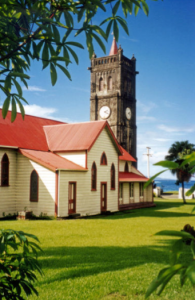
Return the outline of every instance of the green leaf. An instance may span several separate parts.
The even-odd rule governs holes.
[[[66,45],[70,45],[78,47],[82,49],[84,49],[83,45],[77,42],[66,42]]]
[[[6,116],[10,105],[10,96],[8,96],[5,100],[3,104],[2,112],[3,118],[4,120]]]
[[[45,65],[44,64],[47,64],[49,60],[49,57],[48,44],[45,42],[42,53],[42,57],[44,67],[45,69]]]
[[[185,194],[186,196],[190,196],[195,190],[195,183]]]
[[[17,113],[16,102],[13,96],[12,98],[12,109],[11,118],[11,122],[13,122],[16,118]]]
[[[6,77],[4,87],[7,92],[10,92],[11,90],[11,77],[10,73],[11,75],[11,71]]]
[[[36,43],[33,41],[33,56],[34,58],[38,58],[39,56],[37,49]]]
[[[165,230],[163,231],[161,231],[155,234],[155,235],[168,236],[178,237],[192,239],[194,240],[194,238],[190,233],[183,231],[166,230]]]
[[[143,0],[142,3],[142,7],[144,12],[148,17],[149,13],[149,9],[147,3]]]
[[[12,79],[15,85],[18,92],[19,96],[22,96],[22,89],[19,83],[13,78]]]
[[[93,47],[91,33],[90,35],[87,31],[86,34],[86,41],[89,54],[89,56],[90,60],[92,56],[94,51]]]
[[[117,19],[118,21],[121,25],[127,34],[129,35],[129,33],[127,23],[124,19],[118,17]]]
[[[41,49],[44,43],[44,40],[41,41],[37,44],[36,49],[39,57]]]
[[[52,24],[53,31],[55,40],[58,42],[60,42],[60,34],[56,26],[57,25],[54,25]]]
[[[117,12],[120,5],[120,1],[117,1],[114,6],[112,10],[112,14],[115,16]]]
[[[136,17],[137,15],[139,10],[139,6],[136,5],[134,8],[134,13]]]
[[[153,181],[156,177],[168,170],[169,169],[165,169],[165,170],[159,172],[150,178],[144,185],[144,189],[148,187]]]
[[[24,108],[20,101],[16,98],[16,100],[20,109],[21,114],[24,121],[25,112]]]
[[[85,10],[85,7],[84,7],[80,9],[78,13],[78,21],[79,23],[82,18]]]
[[[74,25],[74,22],[71,14],[67,11],[65,11],[64,14],[65,21],[68,27],[70,27]]]
[[[100,35],[107,41],[107,37],[104,31],[98,26],[92,26],[93,31],[94,30]]]
[[[64,73],[68,78],[68,79],[72,80],[70,74],[67,69],[62,66],[63,65],[57,64],[56,65],[63,71],[61,72],[65,72]]]
[[[195,260],[195,243],[192,239],[191,244],[191,249],[193,257],[193,260]]]
[[[67,45],[67,48],[70,52],[74,59],[77,64],[79,63],[78,57],[76,53],[69,47]]]
[[[184,270],[181,270],[180,276],[180,280],[181,286],[182,287],[186,281],[187,278],[186,273],[186,268],[182,269]]]
[[[186,274],[187,276],[190,280],[193,286],[195,286],[195,266],[194,262],[192,263],[191,264],[186,271]]]
[[[57,80],[57,73],[55,67],[53,63],[50,63],[50,70],[51,80],[52,86],[54,86]]]
[[[195,210],[195,205],[193,209],[192,208],[191,215]]]
[[[106,35],[108,39],[110,32],[113,21],[112,19],[108,24],[106,30]]]
[[[114,20],[113,30],[115,39],[116,39],[116,42],[118,42],[119,34],[119,30],[118,25],[116,20]]]
[[[93,36],[96,40],[102,49],[104,53],[106,53],[106,49],[104,44],[100,38],[95,34],[93,32]]]
[[[17,72],[11,72],[11,74],[10,72],[11,76],[19,77],[23,78],[30,79],[30,76],[27,75],[23,73]]]
[[[180,239],[178,240],[173,244],[171,252],[171,258],[170,256],[171,261],[171,265],[175,265],[182,251],[183,247],[183,239]]]
[[[156,277],[151,283],[148,288],[145,295],[145,299],[147,299],[158,287],[161,283],[161,281],[159,281]]]
[[[171,169],[175,169],[179,168],[179,164],[175,162],[169,161],[160,161],[160,162],[153,164],[156,166],[160,166]]]
[[[64,61],[70,63],[72,62],[68,59],[68,58],[63,56],[63,57],[56,56],[52,56],[51,59],[53,61]]]

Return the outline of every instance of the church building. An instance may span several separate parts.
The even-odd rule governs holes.
[[[124,56],[122,48],[118,49],[114,39],[109,56],[98,58],[94,54],[91,61],[91,79],[90,122],[67,124],[62,122],[26,115],[24,122],[19,112],[15,121],[11,124],[11,112],[8,112],[6,119],[2,119],[2,110],[0,110],[0,219],[3,215],[12,214],[25,210],[32,211],[36,215],[44,214],[50,216],[65,217],[77,215],[82,216],[93,215],[129,209],[154,206],[152,184],[143,190],[143,185],[148,179],[136,169],[136,106],[135,83],[136,71],[135,58],[129,59]]]

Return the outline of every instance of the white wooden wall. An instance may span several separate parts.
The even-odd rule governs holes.
[[[1,187],[0,185],[0,218],[4,217],[3,216],[3,213],[8,214],[12,214],[17,212],[16,207],[16,174],[17,154],[17,150],[13,150],[3,149],[4,148],[0,149],[0,177],[1,175],[1,161],[4,154],[6,153],[9,159],[9,186]],[[0,183],[1,185],[1,181],[0,179]]]
[[[134,203],[145,202],[152,202],[152,185],[150,185],[145,189],[144,190],[144,194],[143,201],[140,201],[139,190],[139,182],[134,182]],[[127,204],[130,203],[129,198],[129,183],[125,183],[124,181],[123,186],[123,204]]]
[[[85,168],[86,162],[86,155],[85,151],[80,151],[78,152],[68,152],[66,153],[60,152],[55,153],[61,156]]]
[[[119,172],[124,172],[126,161],[120,160],[119,161]],[[129,171],[129,172],[133,172],[131,166],[132,166],[132,162],[126,162],[128,163]]]
[[[25,207],[27,209],[32,209],[35,215],[40,215],[40,213],[45,213],[49,216],[54,216],[55,210],[55,173],[30,160],[22,155],[18,153],[17,166],[17,174],[16,193],[17,205],[16,207],[17,211],[23,211]],[[30,178],[31,172],[35,169],[39,176],[39,189],[38,202],[30,202]]]
[[[100,213],[100,182],[107,182],[107,210],[112,211],[118,211],[118,154],[108,134],[106,129],[104,129],[99,136],[94,144],[92,148],[88,153],[88,157],[87,162],[88,172],[75,172],[60,171],[59,182],[60,185],[59,190],[59,216],[68,216],[68,181],[77,181],[76,208],[76,212],[83,216],[96,214]],[[94,161],[96,162],[97,172],[97,191],[91,191],[91,168]],[[110,170],[113,162],[115,166],[115,175],[116,189],[111,191],[110,176]],[[104,151],[107,157],[107,166],[101,166],[100,163],[101,156]]]

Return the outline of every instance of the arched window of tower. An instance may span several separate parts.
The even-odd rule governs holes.
[[[108,81],[108,90],[112,90],[112,78],[113,77],[109,76]]]
[[[124,81],[124,89],[125,93],[127,91],[127,87],[128,83],[126,78]]]
[[[99,80],[99,91],[103,91],[103,79],[102,76]]]

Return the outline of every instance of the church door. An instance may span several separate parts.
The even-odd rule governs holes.
[[[71,214],[76,213],[76,182],[69,182],[69,193],[68,208],[68,213]]]
[[[101,182],[101,212],[103,212],[107,210],[107,183],[105,182]]]

